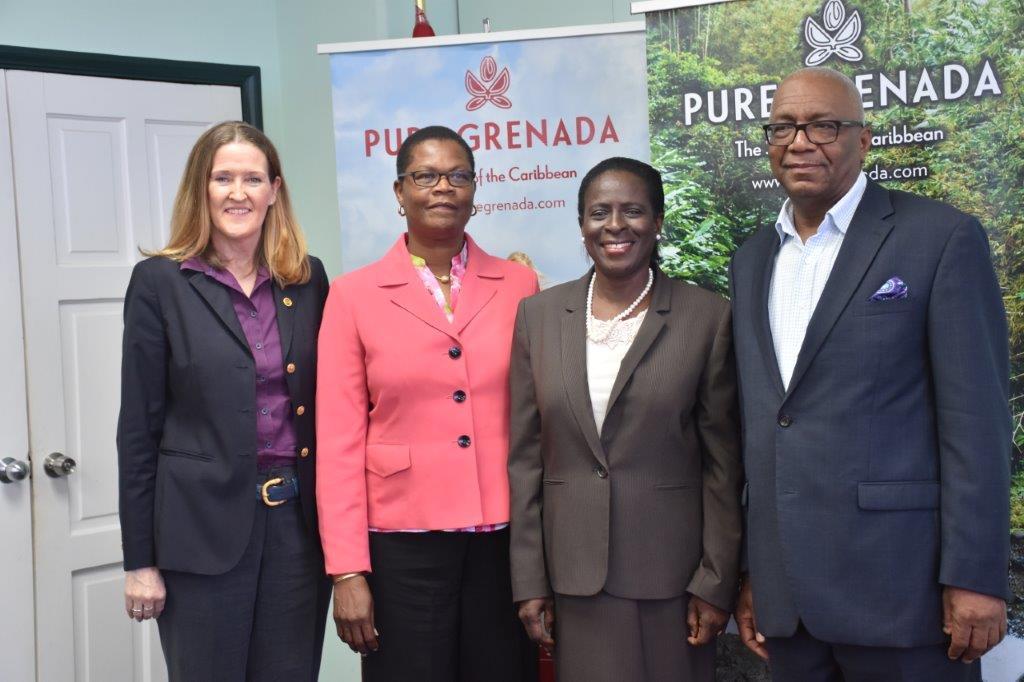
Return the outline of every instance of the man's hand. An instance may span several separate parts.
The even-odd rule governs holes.
[[[354,651],[364,655],[377,650],[379,646],[377,631],[374,624],[374,611],[372,595],[365,576],[360,575],[334,583],[333,595],[334,599],[333,614],[338,636]]]
[[[965,663],[971,663],[995,646],[1005,637],[1007,630],[1007,613],[1005,600],[988,595],[946,585],[943,590],[943,631],[952,638],[948,653],[949,658],[954,660],[959,659]]]
[[[757,629],[753,605],[752,592],[749,579],[744,579],[741,588],[734,616],[737,623],[740,638],[744,645],[762,659],[767,661],[769,656],[765,644],[765,638]]]
[[[689,631],[688,643],[693,646],[700,646],[706,644],[722,633],[728,620],[730,614],[691,594],[687,608],[687,623]]]
[[[519,603],[518,615],[525,628],[530,639],[550,652],[555,645],[553,634],[555,621],[554,602],[553,597],[527,599]]]

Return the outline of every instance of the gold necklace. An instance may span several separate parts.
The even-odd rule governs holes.
[[[439,283],[444,284],[450,284],[451,280],[451,276],[450,272],[442,275],[435,275],[435,277]]]

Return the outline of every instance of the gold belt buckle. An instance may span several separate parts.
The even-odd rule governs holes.
[[[261,491],[262,500],[267,507],[275,507],[284,504],[287,500],[272,501],[269,497],[269,487],[282,484],[285,479],[278,477],[266,481],[262,486]]]

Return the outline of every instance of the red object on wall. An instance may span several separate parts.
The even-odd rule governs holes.
[[[425,0],[416,0],[416,7],[415,22],[413,30],[412,37],[434,37],[435,33],[426,16],[425,7]]]
[[[538,656],[539,678],[539,682],[556,682],[555,669],[553,659],[549,653],[542,647],[538,647]]]

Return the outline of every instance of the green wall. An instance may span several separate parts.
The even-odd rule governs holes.
[[[331,277],[340,273],[340,246],[328,56],[316,54],[316,44],[409,37],[412,31],[413,0],[251,0],[245,4],[150,0],[0,0],[0,45],[259,66],[262,73],[264,126],[280,151],[295,206],[307,234],[312,252],[323,259]],[[525,29],[637,20],[629,14],[630,0],[427,0],[428,17],[438,34],[480,33],[483,17],[489,17],[493,31]],[[329,622],[321,680],[335,682],[358,681],[358,658],[339,643]]]

